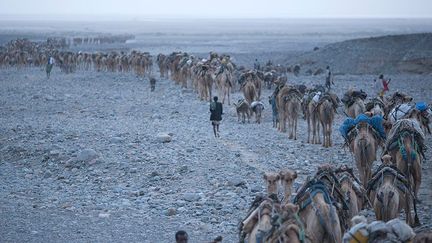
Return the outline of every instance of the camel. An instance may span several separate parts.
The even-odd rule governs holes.
[[[311,99],[308,103],[307,99],[305,102],[306,102],[304,110],[305,119],[307,120],[308,128],[308,137],[307,142],[313,144],[320,144],[321,142],[319,134],[320,130],[318,112],[316,112],[317,107],[316,109],[317,103]],[[312,138],[311,136],[312,133]]]
[[[238,102],[233,104],[235,105],[238,118],[238,121],[239,123],[242,116],[242,123],[246,123],[245,122],[247,116],[248,122],[249,124],[250,120],[250,113],[251,111],[248,103],[244,99],[240,99]]]
[[[323,134],[323,145],[326,149],[327,148],[332,146],[331,137],[332,132],[332,128],[334,117],[335,110],[334,109],[333,104],[330,100],[326,99],[324,101],[317,106],[319,120],[322,126]]]
[[[283,206],[284,205],[291,201],[290,200],[292,188],[294,182],[297,177],[297,173],[294,171],[289,169],[285,169],[285,170],[280,171],[279,175],[282,186],[282,187],[284,190],[284,196],[282,202]]]
[[[303,222],[305,222],[306,228],[306,233],[311,242],[342,242],[342,235],[341,228],[338,216],[335,207],[326,201],[326,197],[323,192],[318,192],[311,198],[311,204],[306,207],[305,209],[301,209],[299,215]],[[316,208],[316,211],[313,209]]]
[[[276,100],[276,96],[274,92],[270,97],[269,95],[269,104],[271,105],[272,109],[272,120],[273,128],[277,128],[279,126],[278,109],[277,111]]]
[[[355,162],[360,175],[360,179],[363,185],[366,187],[371,175],[371,170],[373,162],[376,161],[376,154],[379,146],[383,142],[372,127],[368,123],[360,122],[355,128],[350,131],[348,140],[350,150],[354,155]]]
[[[167,57],[163,54],[159,54],[157,57],[157,62],[159,67],[160,73],[160,77],[163,78],[166,76],[167,76],[167,72],[168,70],[166,64],[166,59]]]
[[[246,237],[247,242],[250,243],[257,243],[262,242],[262,240],[267,232],[271,230],[272,226],[271,221],[272,223],[272,219],[273,213],[278,209],[274,209],[280,205],[277,203],[273,203],[273,201],[269,200],[264,200],[257,209],[256,216],[258,219],[256,223],[254,224],[252,229],[248,235]],[[247,226],[249,225],[246,225],[243,230],[246,232],[249,230]]]
[[[245,98],[248,103],[249,104],[250,104],[256,99],[257,95],[256,89],[253,83],[247,81],[243,87],[243,89],[242,87],[243,93]]]
[[[213,79],[212,72],[209,66],[207,65],[200,64],[197,75],[198,80],[198,84],[199,94],[201,100],[208,100],[211,102],[212,97],[212,93]]]
[[[360,98],[358,97],[354,99],[354,103],[351,106],[347,107],[346,112],[347,115],[352,118],[356,118],[359,114],[361,114],[365,112],[365,106],[364,101]]]
[[[267,187],[267,195],[277,194],[277,184],[280,179],[280,175],[278,173],[266,172],[263,177],[266,183]]]
[[[306,234],[310,240],[310,242],[342,242],[342,226],[345,227],[343,223],[339,220],[345,220],[344,216],[335,205],[340,203],[345,204],[344,197],[341,191],[339,190],[340,186],[338,181],[333,172],[331,167],[326,165],[321,167],[313,179],[309,180],[303,185],[294,199],[294,203],[299,204],[299,215],[306,228]]]
[[[366,110],[367,111],[372,113],[372,116],[376,115],[380,115],[384,117],[386,108],[384,103],[380,97],[376,97],[368,102],[365,106]]]
[[[281,208],[281,212],[277,215],[277,219],[273,221],[272,228],[268,234],[264,238],[263,242],[270,243],[297,243],[304,242],[305,238],[303,226],[303,223],[299,221],[298,215],[299,207],[296,205],[290,203],[286,203]]]
[[[432,242],[432,231],[430,229],[427,231],[421,232],[416,234],[416,235],[413,242],[416,243],[428,243]]]
[[[421,166],[424,155],[424,135],[418,122],[414,119],[403,119],[398,121],[397,121],[389,133],[386,143],[386,150],[391,156],[397,167],[407,178],[414,191],[416,198],[420,187],[422,176]]]
[[[301,111],[301,99],[298,95],[294,95],[296,96],[291,97],[287,103],[287,110],[288,122],[289,138],[292,139],[297,140],[297,127],[298,117]]]
[[[413,219],[411,213],[411,200],[415,200],[412,196],[412,192],[408,181],[404,175],[394,167],[392,166],[391,155],[386,155],[382,157],[383,163],[374,174],[368,186],[368,194],[373,206],[377,220],[381,220],[385,222],[398,217],[402,208],[404,209],[406,216],[406,222],[412,226],[419,224],[419,222],[415,206],[414,205],[415,217],[415,222]]]
[[[365,191],[361,185],[359,180],[354,176],[352,168],[348,168],[345,164],[335,171],[336,175],[338,176],[339,182],[341,185],[341,190],[344,194],[348,202],[349,210],[349,218],[351,219],[358,214],[363,207],[364,197],[364,193]]]
[[[258,239],[262,239],[265,235],[262,233],[269,231],[272,227],[271,223],[271,219],[274,213],[280,210],[280,205],[277,198],[277,185],[280,178],[279,174],[271,172],[266,172],[263,177],[266,183],[267,187],[267,193],[268,197],[257,197],[252,205],[251,209],[249,210],[250,214],[246,219],[242,221],[240,231],[242,239],[244,236],[248,243],[257,242],[262,242]]]
[[[222,97],[222,103],[226,102],[225,101],[225,97],[227,97],[228,101],[228,105],[230,105],[230,96],[231,90],[233,86],[233,76],[232,71],[234,68],[231,63],[226,63],[228,64],[224,64],[219,67],[219,71],[215,78],[215,81],[217,85],[219,92],[219,96]]]
[[[297,125],[298,116],[301,110],[301,96],[300,92],[296,89],[290,86],[285,85],[283,88],[281,88],[277,95],[276,103],[276,107],[278,111],[279,117],[279,131],[286,132],[286,122],[288,119],[289,137],[291,139],[297,139],[296,135]]]

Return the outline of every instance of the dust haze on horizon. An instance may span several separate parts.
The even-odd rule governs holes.
[[[87,19],[104,17],[130,20],[144,18],[432,18],[432,1],[428,0],[365,0],[361,1],[347,0],[241,0],[222,0],[216,1],[194,0],[161,0],[155,1],[139,0],[37,0],[0,0],[0,19],[39,18],[54,18],[74,19],[74,17],[81,16]]]

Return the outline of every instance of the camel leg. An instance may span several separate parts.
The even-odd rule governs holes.
[[[412,217],[411,211],[411,207],[410,202],[411,204],[411,197],[407,194],[409,193],[405,193],[406,198],[405,202],[405,206],[404,210],[406,215],[406,220],[407,224],[411,226],[412,228],[414,225],[414,221]]]
[[[422,163],[419,161],[414,161],[413,173],[412,174],[414,181],[414,192],[417,199],[418,195],[418,194],[420,187],[422,177],[421,170],[421,166],[418,166]],[[418,154],[417,156],[419,156]]]
[[[322,145],[325,147],[327,146],[327,144],[326,133],[327,133],[325,124],[322,122],[321,123],[322,127],[323,141]]]
[[[294,140],[297,140],[296,134],[297,132],[297,119],[295,119],[294,124]]]

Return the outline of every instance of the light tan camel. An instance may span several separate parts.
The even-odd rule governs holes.
[[[298,243],[302,242],[301,239],[301,234],[305,233],[302,230],[302,222],[299,222],[298,214],[299,208],[298,206],[290,203],[283,205],[277,219],[276,224],[273,224],[273,228],[271,229],[270,234],[266,235],[263,242],[270,243]],[[303,238],[304,239],[304,234]]]
[[[252,104],[252,102],[256,99],[257,95],[256,89],[253,83],[248,81],[247,81],[243,88],[242,87],[243,93],[245,98],[248,103],[248,104]]]
[[[383,156],[383,164],[374,175],[372,179],[371,178],[370,188],[368,188],[368,193],[374,209],[377,220],[381,220],[386,222],[392,219],[399,217],[399,214],[403,208],[406,215],[406,220],[409,225],[413,226],[418,223],[418,219],[416,214],[416,222],[414,222],[411,212],[411,203],[412,199],[411,195],[412,193],[408,183],[403,175],[403,174],[391,167],[392,163],[390,154]]]
[[[222,72],[218,73],[215,78],[215,81],[217,85],[219,92],[219,96],[222,97],[222,103],[226,102],[225,101],[226,96],[228,100],[228,105],[230,105],[230,96],[231,90],[233,86],[233,75],[231,70],[235,68],[229,63],[223,67],[223,68]],[[223,66],[219,67],[222,68],[222,67]]]
[[[340,185],[334,174],[332,166],[326,165],[322,165],[319,169],[313,179],[309,180],[303,185],[294,199],[294,202],[300,207],[299,211],[299,215],[306,228],[306,234],[310,240],[310,242],[335,242],[340,243],[342,240],[342,225],[340,220],[346,220],[345,215],[334,206],[340,203],[345,204],[342,192],[340,190]],[[339,203],[333,203],[335,199]]]
[[[318,192],[312,199],[311,205],[300,211],[300,217],[306,226],[306,233],[311,242],[335,242],[339,243],[342,242],[342,234],[339,219],[334,206],[326,202],[326,201],[322,192]]]
[[[416,197],[418,196],[418,191],[419,191],[422,178],[422,173],[421,169],[422,159],[420,153],[416,149],[415,140],[414,142],[410,133],[407,132],[402,134],[402,144],[400,144],[404,147],[397,150],[393,151],[392,156],[396,161],[397,168],[405,175],[410,182],[413,187],[414,192]],[[401,150],[406,152],[406,156],[402,155]]]
[[[409,181],[417,198],[422,178],[422,174],[421,167],[424,154],[423,155],[424,145],[424,135],[417,120],[413,119],[403,119],[399,121],[398,120],[389,133],[388,140],[386,146],[386,148],[396,164],[398,169],[404,174]],[[394,147],[388,143],[394,139]]]
[[[318,109],[318,114],[320,122],[322,126],[323,132],[323,146],[327,148],[332,146],[331,136],[332,132],[332,127],[334,118],[334,114],[335,112],[333,107],[333,103],[330,100],[326,99],[317,107]]]
[[[252,243],[259,242],[256,237],[263,237],[263,234],[271,229],[271,219],[274,213],[280,211],[280,205],[277,198],[267,197],[259,202],[259,206],[253,210],[250,214],[242,223],[242,229],[241,231],[246,233],[245,239],[246,239],[248,243]],[[277,185],[280,178],[279,173],[266,172],[263,177],[266,183],[267,187],[267,196],[273,196],[277,195]]]
[[[278,173],[266,172],[263,177],[266,183],[267,187],[267,195],[277,194],[277,185],[280,179],[280,175]]]
[[[353,173],[352,168],[348,168],[346,165],[342,166],[335,172],[338,177],[339,181],[341,185],[341,190],[344,194],[348,202],[349,210],[349,218],[351,219],[358,214],[363,207],[365,189],[360,185],[360,183]]]
[[[363,99],[362,99],[358,97],[354,98],[354,103],[346,109],[346,112],[348,116],[355,119],[358,115],[364,113],[365,111],[365,105]]]
[[[292,95],[288,101],[286,105],[287,105],[287,109],[286,109],[288,120],[288,127],[289,139],[293,139],[296,140],[297,138],[297,128],[298,116],[300,115],[301,111],[301,97],[297,95]]]
[[[319,144],[321,143],[320,134],[319,136],[320,128],[318,113],[316,110],[317,103],[312,100],[307,104],[307,106],[305,111],[305,115],[307,120],[308,128],[308,143],[315,144]],[[311,136],[312,133],[312,138]]]
[[[203,64],[198,72],[198,83],[199,95],[201,100],[206,100],[211,101],[212,97],[212,92],[213,80],[212,71],[211,71],[209,66]]]
[[[351,140],[349,146],[351,151],[354,155],[355,162],[360,175],[360,179],[363,185],[366,187],[371,175],[371,170],[373,162],[376,161],[376,155],[378,147],[382,142],[378,140],[378,136],[374,135],[375,133],[374,129],[366,123],[359,123],[354,129],[354,133],[355,137]]]
[[[289,169],[285,169],[285,170],[280,171],[279,175],[282,186],[282,187],[284,190],[284,197],[282,201],[282,205],[284,205],[291,201],[290,200],[290,199],[292,191],[292,187],[294,182],[297,177],[297,173],[294,171]]]
[[[284,85],[279,91],[276,97],[276,105],[278,113],[279,119],[279,125],[278,130],[285,133],[286,129],[287,111],[286,112],[287,108],[286,102],[287,104],[287,98],[289,95],[291,88],[291,87]]]

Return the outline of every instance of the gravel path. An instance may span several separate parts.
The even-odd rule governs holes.
[[[173,242],[175,232],[181,228],[189,232],[191,242],[206,242],[221,234],[227,242],[237,242],[237,224],[244,216],[254,195],[264,191],[262,172],[276,170],[287,167],[298,171],[297,188],[321,163],[352,164],[350,152],[341,148],[343,141],[337,130],[343,119],[342,115],[337,116],[333,134],[334,146],[329,149],[305,143],[307,131],[304,120],[299,121],[299,140],[293,141],[272,128],[270,106],[266,107],[262,124],[238,124],[233,107],[226,106],[220,139],[214,139],[209,121],[208,102],[199,101],[191,90],[182,90],[167,79],[158,82],[154,93],[150,93],[148,81],[138,79],[132,74],[82,72],[66,75],[55,69],[50,80],[46,80],[42,69],[0,70],[0,242]],[[430,102],[432,95],[431,76],[394,76],[391,88],[406,91],[419,100]],[[431,223],[432,193],[430,187],[432,179],[425,176],[419,198],[424,202],[420,206],[422,223]],[[350,86],[364,87],[369,93],[371,88],[366,83],[372,76],[336,76],[337,91],[340,95]],[[323,77],[289,77],[291,83],[318,84]],[[172,142],[161,143],[159,135],[172,133]],[[424,165],[424,175],[432,170],[429,160]],[[265,100],[271,91],[265,90],[263,96]],[[432,145],[431,136],[427,137],[427,144]],[[236,92],[234,101],[242,95]],[[428,159],[432,156],[430,149],[427,154]],[[368,215],[372,215],[372,211],[364,211]]]

